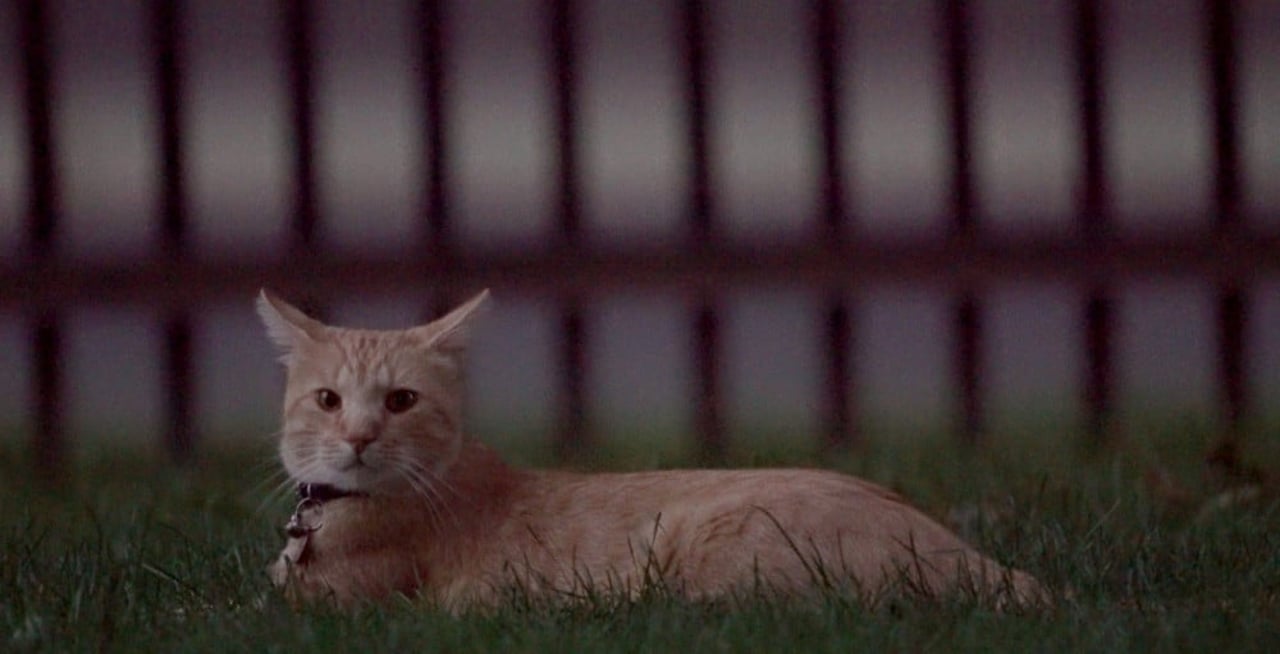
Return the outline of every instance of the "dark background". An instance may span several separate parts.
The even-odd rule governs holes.
[[[412,2],[314,2],[321,241],[325,249],[411,258],[424,176]],[[52,21],[56,144],[61,192],[60,252],[76,258],[113,261],[148,253],[154,245],[158,160],[145,2],[61,0],[45,3]],[[196,249],[202,253],[271,256],[287,239],[291,171],[282,13],[277,3],[200,0],[186,3],[189,202]],[[609,244],[677,242],[683,233],[687,168],[676,3],[597,0],[580,3],[582,203],[589,240]],[[464,249],[483,251],[538,244],[554,222],[554,125],[543,3],[484,1],[451,4],[450,139],[454,225]],[[805,236],[819,200],[807,4],[788,0],[709,2],[711,154],[723,237],[766,247]],[[1076,219],[1081,151],[1071,31],[1074,2],[973,1],[976,204],[980,223],[1000,232],[1069,234]],[[1213,193],[1212,140],[1202,1],[1103,2],[1107,155],[1115,219],[1123,232],[1162,233],[1196,229],[1209,220]],[[885,0],[844,4],[843,102],[850,217],[866,235],[902,236],[946,231],[950,166],[938,5]],[[1212,285],[1196,281],[1141,278],[1117,287],[1119,396],[1126,416],[1211,414],[1215,368]],[[725,386],[732,429],[790,425],[795,431],[812,431],[821,356],[813,291],[784,286],[736,291],[725,295]],[[685,300],[637,287],[593,306],[591,411],[605,424],[640,423],[658,432],[687,430],[690,371]],[[1011,280],[985,295],[987,379],[995,421],[1076,419],[1081,360],[1076,287]],[[948,295],[904,282],[871,289],[860,298],[855,357],[867,412],[888,424],[925,427],[942,423],[954,405],[949,376]],[[79,437],[154,439],[162,420],[154,312],[144,308],[88,304],[68,312],[67,376],[70,428]],[[546,298],[496,290],[496,303],[476,338],[473,414],[488,429],[547,431],[553,415],[554,305]],[[280,379],[247,297],[200,308],[197,331],[198,421],[211,437],[263,438],[271,429]],[[1280,224],[1280,2],[1236,2],[1243,219],[1272,234]],[[23,246],[27,197],[16,6],[6,1],[0,10],[0,250],[17,256]],[[1247,364],[1255,413],[1273,418],[1280,403],[1280,281],[1273,273],[1250,288]],[[25,433],[31,357],[23,312],[0,311],[0,420]],[[411,294],[342,298],[331,310],[337,322],[394,327],[421,319],[422,304]]]

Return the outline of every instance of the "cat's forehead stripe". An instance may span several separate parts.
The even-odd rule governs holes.
[[[337,338],[337,344],[343,355],[344,361],[339,373],[339,382],[371,383],[386,385],[392,382],[392,368],[389,358],[405,345],[400,334],[393,332],[386,333],[350,331],[344,334],[345,338]]]

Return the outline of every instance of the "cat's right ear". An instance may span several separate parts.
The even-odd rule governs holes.
[[[257,310],[266,327],[268,335],[287,355],[304,342],[314,342],[322,339],[325,329],[323,324],[307,316],[300,310],[277,297],[264,288],[260,292],[257,302]]]
[[[422,345],[442,351],[460,351],[465,349],[469,334],[469,324],[474,315],[487,302],[490,292],[485,289],[446,315],[428,324],[410,330],[419,340]]]

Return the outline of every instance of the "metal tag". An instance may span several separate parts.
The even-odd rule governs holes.
[[[319,517],[321,503],[312,499],[304,499],[299,502],[284,529],[288,539],[281,555],[289,565],[298,563],[305,553],[311,534],[320,528],[321,524],[314,519]]]

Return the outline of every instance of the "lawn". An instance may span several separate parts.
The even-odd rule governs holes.
[[[1236,466],[1206,466],[1202,460],[1213,438],[1204,427],[1152,427],[1145,437],[1098,453],[1076,448],[1071,434],[1011,433],[994,436],[979,449],[958,448],[940,437],[907,441],[885,438],[815,463],[860,474],[899,490],[998,559],[1028,570],[1065,595],[1052,609],[1003,613],[963,598],[933,601],[897,599],[872,606],[833,592],[799,603],[761,597],[711,603],[690,603],[657,593],[629,603],[605,597],[566,607],[515,601],[500,610],[454,618],[410,598],[344,613],[323,605],[293,607],[270,587],[262,571],[283,542],[278,530],[288,511],[287,498],[269,499],[274,471],[268,452],[209,452],[190,470],[172,470],[147,455],[116,452],[83,457],[60,488],[45,487],[29,474],[14,446],[0,451],[0,651],[370,651],[1019,651],[1280,651],[1280,502],[1274,482],[1280,466],[1275,430],[1249,434]],[[738,465],[807,463],[803,454],[763,437],[738,446],[732,456]],[[654,461],[616,453],[582,461],[578,467],[629,467],[682,460]]]

